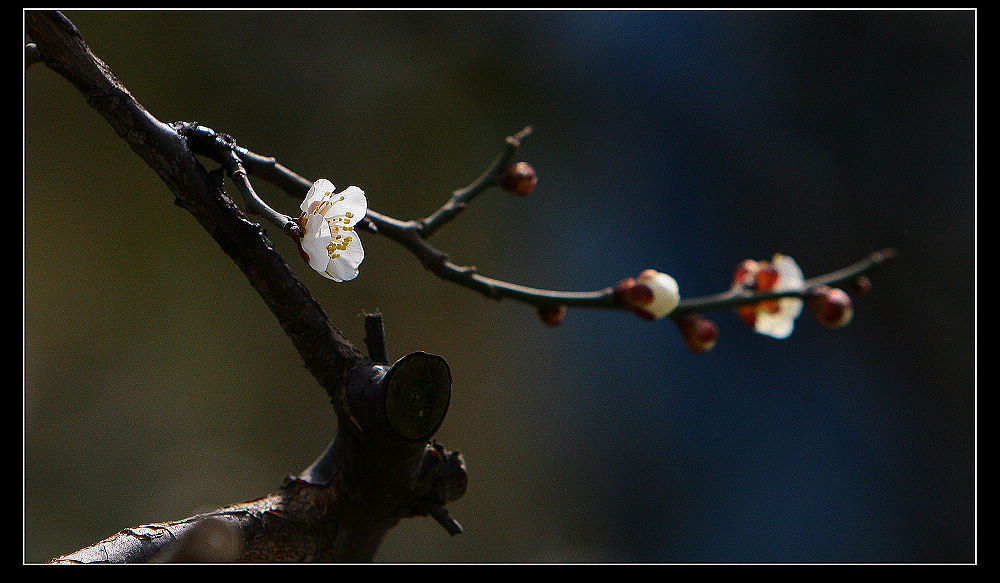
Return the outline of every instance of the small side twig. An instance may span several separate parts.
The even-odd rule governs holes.
[[[447,509],[436,505],[428,507],[428,514],[452,536],[463,533],[463,526],[452,517],[451,517]]]
[[[504,149],[496,159],[477,179],[467,186],[454,191],[451,197],[443,206],[430,216],[419,221],[421,234],[425,238],[429,238],[432,234],[466,207],[469,202],[479,194],[489,187],[497,184],[498,176],[508,164],[520,146],[522,141],[532,133],[533,128],[529,125],[517,133],[507,138]]]
[[[382,313],[376,312],[364,314],[364,323],[365,333],[364,342],[366,346],[369,358],[376,364],[388,364],[388,354],[386,344]]]
[[[301,228],[290,216],[277,212],[263,201],[257,194],[250,182],[233,138],[225,134],[219,133],[196,122],[178,122],[171,125],[178,133],[187,137],[192,147],[203,153],[211,152],[211,156],[219,162],[232,180],[243,197],[249,211],[261,216],[269,222],[276,225],[285,233],[298,238],[302,237]]]

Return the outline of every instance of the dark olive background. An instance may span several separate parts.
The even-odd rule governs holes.
[[[491,300],[431,276],[407,251],[376,235],[363,236],[367,257],[355,282],[334,285],[307,268],[289,241],[267,226],[275,245],[348,337],[362,346],[362,310],[383,310],[392,358],[420,349],[447,357],[454,377],[451,407],[437,438],[467,457],[470,490],[449,508],[467,531],[452,539],[429,518],[407,520],[390,532],[376,560],[388,562],[965,562],[975,559],[975,12],[969,11],[601,11],[219,11],[68,11],[84,38],[152,114],[163,121],[198,120],[305,175],[365,189],[372,208],[403,219],[424,216],[482,171],[509,135],[530,124],[537,129],[518,154],[540,173],[536,191],[525,200],[492,190],[433,239],[457,261],[509,281],[559,289],[598,289],[650,267],[673,274],[687,297],[722,291],[740,259],[787,252],[811,275],[841,267],[889,245],[900,257],[875,275],[872,294],[857,301],[854,323],[829,332],[805,315],[784,342],[754,335],[729,312],[711,314],[722,330],[719,344],[708,355],[689,355],[671,322],[645,323],[625,313],[575,309],[558,329],[545,328],[526,305]],[[277,490],[284,475],[306,468],[334,434],[331,407],[284,334],[238,270],[155,176],[67,82],[39,65],[24,74],[24,561],[44,561],[138,524],[175,519]],[[262,181],[259,193],[280,210],[294,213],[297,203]]]

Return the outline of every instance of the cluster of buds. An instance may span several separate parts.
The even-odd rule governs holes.
[[[823,285],[806,289],[802,271],[791,257],[776,253],[771,260],[743,260],[734,272],[731,290],[745,296],[783,292],[791,293],[736,307],[738,318],[758,333],[780,339],[790,336],[797,318],[805,305],[820,323],[829,328],[839,328],[849,323],[853,315],[852,299],[844,290]],[[294,222],[303,230],[298,248],[304,259],[320,274],[335,281],[349,281],[358,275],[358,267],[364,258],[364,250],[354,228],[367,214],[367,201],[363,191],[355,185],[338,194],[329,181],[322,179],[315,182],[300,206],[301,214]],[[671,314],[680,303],[679,285],[672,276],[647,268],[636,277],[623,279],[614,289],[614,297],[617,304],[647,321],[659,320]],[[718,340],[719,327],[699,314],[690,313],[674,316],[688,350],[697,354],[711,350]],[[507,166],[496,175],[498,185],[509,192],[522,196],[528,195],[538,182],[536,172],[528,163],[520,162]],[[545,305],[536,310],[540,319],[547,326],[557,326],[564,320],[566,305]],[[871,285],[867,278],[859,276],[854,281],[854,292],[865,294]]]
[[[619,282],[615,289],[615,299],[621,306],[632,310],[639,318],[649,321],[658,320],[672,313],[681,301],[677,282],[671,276],[648,268],[640,273],[638,277],[625,279]],[[714,347],[719,335],[719,328],[715,323],[698,314],[683,314],[674,318],[684,339],[685,344],[691,352],[698,354],[706,352]]]
[[[796,297],[784,297],[766,300],[737,308],[737,314],[744,323],[759,333],[781,339],[789,336],[794,328],[794,322],[805,305],[820,323],[829,328],[839,328],[849,323],[853,315],[852,299],[844,290],[827,286],[817,286],[807,290],[801,270],[793,259],[785,255],[775,254],[771,261],[744,260],[737,268],[733,277],[733,286],[749,294],[755,294],[793,290],[801,292],[806,301]],[[870,282],[863,276],[855,280],[856,289],[863,294],[870,286]]]

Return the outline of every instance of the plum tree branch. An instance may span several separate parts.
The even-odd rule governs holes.
[[[466,477],[462,456],[430,441],[446,412],[451,380],[446,361],[440,357],[420,352],[408,355],[392,365],[377,364],[359,352],[329,320],[325,312],[274,249],[260,225],[249,219],[225,194],[189,149],[189,140],[145,110],[105,64],[92,53],[75,26],[58,11],[26,11],[25,24],[33,48],[26,50],[26,63],[41,62],[71,83],[129,146],[158,174],[174,195],[176,204],[189,211],[241,270],[281,324],[309,370],[331,398],[337,419],[337,435],[326,452],[303,475],[287,480],[279,493],[209,514],[230,523],[242,543],[234,560],[249,561],[267,560],[370,561],[387,530],[407,516],[433,515],[440,522],[444,505],[464,494]],[[177,540],[187,527],[207,517],[201,516],[170,523],[125,530],[96,545],[56,560],[60,562],[128,562],[149,560]],[[238,182],[246,175],[236,160],[228,160],[228,169]],[[241,189],[249,205],[261,204],[246,181]],[[455,525],[443,522],[452,533]]]
[[[288,478],[279,493],[182,520],[124,530],[95,545],[56,559],[60,562],[165,561],[190,556],[196,541],[229,533],[233,542],[226,560],[371,560],[387,530],[407,516],[430,516],[453,535],[462,529],[443,507],[465,494],[467,478],[461,453],[448,451],[431,439],[447,412],[452,378],[443,358],[416,351],[390,365],[380,315],[366,316],[366,357],[345,338],[268,240],[265,230],[226,195],[219,182],[197,161],[198,154],[218,162],[240,192],[247,210],[267,220],[293,239],[302,239],[302,229],[296,219],[274,210],[255,192],[249,176],[262,177],[296,198],[304,196],[313,183],[272,158],[249,151],[230,137],[194,122],[163,123],[143,108],[102,61],[90,51],[76,27],[59,12],[27,11],[24,23],[33,42],[25,47],[25,66],[40,62],[69,81],[172,191],[175,203],[190,212],[242,272],[273,313],[303,359],[306,367],[330,397],[339,427],[330,447],[299,475]],[[636,306],[651,304],[656,289],[670,289],[657,272],[651,276],[655,284],[629,278],[595,291],[560,291],[535,288],[484,276],[473,267],[454,264],[448,254],[427,240],[488,189],[498,187],[524,195],[534,186],[534,170],[524,163],[510,164],[523,141],[533,130],[529,127],[508,137],[500,153],[472,183],[454,191],[440,207],[423,219],[401,220],[370,209],[357,228],[385,236],[407,249],[437,276],[497,300],[507,298],[536,307],[546,323],[558,323],[566,306],[645,312]],[[885,248],[849,266],[783,287],[774,287],[775,279],[765,269],[753,287],[744,282],[718,294],[676,300],[658,317],[669,316],[685,331],[696,330],[703,348],[714,342],[699,315],[708,311],[773,305],[786,298],[816,299],[830,287],[856,281],[896,255]],[[847,306],[826,296],[826,308]]]
[[[737,287],[718,294],[682,300],[671,316],[678,317],[684,315],[738,307],[786,297],[809,298],[812,290],[822,286],[837,286],[851,283],[857,279],[871,272],[896,255],[896,251],[890,247],[872,253],[856,263],[834,271],[807,279],[800,288],[769,292],[747,293]]]
[[[475,267],[461,266],[450,261],[447,253],[431,245],[427,239],[462,210],[477,196],[489,188],[500,185],[500,179],[524,139],[532,133],[533,128],[529,126],[506,139],[503,150],[478,178],[467,186],[456,190],[444,204],[427,218],[416,220],[400,220],[369,209],[366,219],[359,224],[359,228],[386,236],[412,252],[424,266],[441,278],[476,291],[492,299],[508,298],[541,308],[570,306],[574,307],[630,310],[631,306],[611,287],[590,291],[559,291],[530,287],[484,276],[478,273]],[[816,287],[844,283],[868,273],[895,256],[894,249],[882,249],[854,264],[807,280],[803,287],[775,292],[757,292],[735,288],[716,294],[682,299],[670,315],[675,320],[688,315],[755,304],[783,297],[808,297]],[[194,122],[176,122],[172,125],[182,134],[192,139],[192,149],[225,165],[230,158],[236,157],[249,172],[278,186],[294,197],[302,198],[313,183],[268,156],[262,156],[236,144],[235,139]],[[274,223],[282,226],[288,222],[285,218]],[[274,211],[264,212],[268,216],[281,215]]]

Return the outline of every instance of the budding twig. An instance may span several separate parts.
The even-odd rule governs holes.
[[[807,279],[800,288],[769,292],[748,294],[738,286],[719,294],[682,300],[669,317],[676,319],[686,314],[699,313],[733,308],[744,305],[749,305],[784,297],[807,298],[813,289],[822,286],[833,286],[851,281],[876,268],[896,255],[895,249],[887,248],[870,254],[859,262],[835,271]]]
[[[450,199],[432,215],[419,221],[421,228],[421,233],[424,238],[430,237],[435,231],[465,208],[468,203],[476,196],[489,187],[497,184],[498,177],[516,152],[524,138],[528,137],[533,131],[532,127],[528,126],[516,134],[507,138],[505,148],[493,163],[474,181],[470,185],[454,191]]]
[[[493,299],[510,299],[541,308],[561,306],[629,310],[633,308],[617,298],[612,286],[592,291],[560,291],[534,288],[480,275],[475,267],[458,265],[450,261],[447,253],[428,243],[427,238],[466,207],[475,197],[490,187],[498,184],[498,179],[526,137],[533,131],[530,126],[507,138],[501,152],[479,177],[466,187],[454,191],[448,201],[432,214],[424,219],[406,221],[387,216],[370,209],[358,228],[388,237],[413,253],[425,267],[443,279],[463,286]],[[296,197],[304,196],[312,185],[310,181],[277,162],[273,157],[262,156],[236,144],[232,139],[195,123],[178,122],[172,125],[189,139],[191,149],[233,168],[230,173],[251,209],[293,235],[297,233],[286,228],[291,219],[271,209],[256,196],[247,177],[248,173],[261,177]],[[822,285],[833,285],[859,277],[895,255],[894,250],[886,249],[874,253],[856,264],[807,280],[802,288],[774,292],[752,293],[736,288],[717,294],[684,299],[669,316],[675,319],[688,314],[728,309],[783,297],[807,297],[812,288]]]

